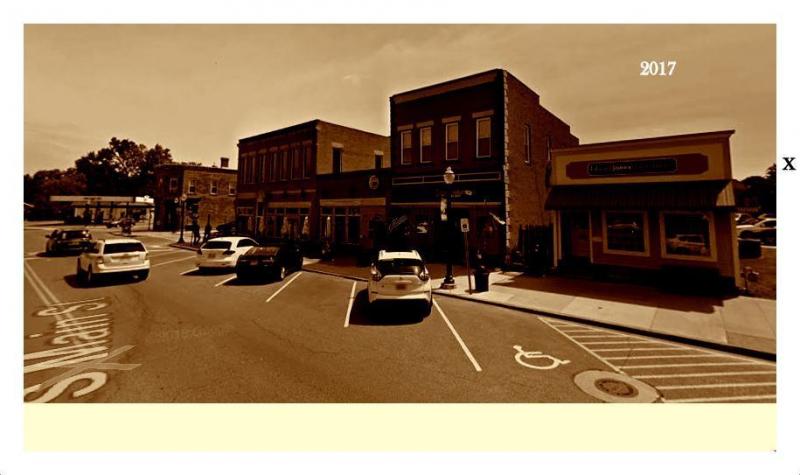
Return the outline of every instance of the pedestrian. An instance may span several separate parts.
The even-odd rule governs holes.
[[[204,231],[203,242],[207,242],[209,240],[212,228],[210,224],[210,221],[208,221],[205,227]]]
[[[199,225],[195,219],[192,224],[192,245],[198,245],[200,242],[200,236]]]

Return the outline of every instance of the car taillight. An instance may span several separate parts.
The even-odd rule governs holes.
[[[428,281],[430,278],[429,274],[427,270],[428,269],[423,268],[418,275],[419,279],[423,281]]]
[[[373,281],[380,281],[382,277],[381,273],[379,272],[375,266],[372,266],[370,270],[370,274]]]

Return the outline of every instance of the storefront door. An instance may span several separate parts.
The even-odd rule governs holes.
[[[563,256],[564,260],[576,262],[588,262],[590,255],[589,213],[586,211],[564,211],[562,214],[562,232]]]

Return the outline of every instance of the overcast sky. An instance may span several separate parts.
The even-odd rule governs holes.
[[[104,147],[113,135],[151,146],[158,143],[170,149],[175,160],[217,163],[220,156],[230,156],[235,167],[237,139],[315,118],[389,135],[388,97],[394,93],[498,67],[505,68],[539,94],[543,105],[569,124],[582,143],[735,128],[732,144],[733,173],[738,178],[761,173],[775,160],[775,31],[773,26],[661,26],[525,26],[459,26],[237,25],[226,26],[122,25],[30,25],[25,27],[25,172],[70,166],[84,153]],[[640,62],[644,60],[677,60],[673,77],[640,77]]]

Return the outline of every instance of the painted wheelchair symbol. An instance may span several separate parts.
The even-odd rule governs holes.
[[[521,346],[517,345],[512,347],[517,351],[515,358],[518,363],[529,368],[541,370],[548,370],[553,369],[561,365],[565,365],[571,362],[568,360],[561,360],[552,356],[544,354],[539,351],[524,351]],[[532,360],[541,359],[550,360],[549,364],[545,365],[532,364],[523,360]]]

